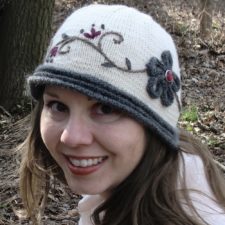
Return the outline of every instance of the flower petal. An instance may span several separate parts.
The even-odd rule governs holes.
[[[167,107],[171,105],[173,103],[174,99],[174,95],[173,91],[171,87],[167,86],[164,90],[163,88],[163,92],[161,96],[161,101],[162,105]]]
[[[173,61],[170,51],[164,51],[161,55],[162,61],[164,65],[166,68],[166,70],[171,69],[172,69]]]
[[[147,73],[150,77],[151,76],[157,77],[163,74],[164,72],[164,67],[160,61],[155,57],[154,57],[150,59],[149,63],[146,64],[147,69]]]
[[[178,92],[180,88],[180,80],[176,74],[174,74],[174,81],[172,85],[172,88],[174,92]]]
[[[155,98],[159,98],[161,95],[163,91],[162,84],[160,81],[153,77],[150,77],[148,81],[147,88],[146,87],[148,94],[151,96],[149,97]]]

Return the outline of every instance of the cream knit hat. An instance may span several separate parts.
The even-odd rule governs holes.
[[[45,85],[56,85],[78,91],[86,95],[94,98],[101,102],[109,104],[124,111],[147,127],[154,133],[172,149],[176,150],[178,147],[178,135],[176,127],[180,111],[180,73],[177,52],[173,41],[170,35],[157,23],[148,15],[142,13],[135,9],[121,5],[99,5],[95,4],[81,8],[70,15],[58,30],[53,38],[46,56],[44,63],[37,68],[32,76],[28,78],[32,96],[37,100],[41,98]]]

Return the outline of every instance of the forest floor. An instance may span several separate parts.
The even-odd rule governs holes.
[[[201,14],[198,5],[198,1],[192,0],[188,1],[182,0],[176,0],[172,1],[160,0],[132,1],[130,0],[100,1],[56,0],[53,22],[53,30],[54,32],[67,15],[76,8],[86,3],[96,2],[124,3],[128,5],[135,6],[144,11],[151,14],[155,19],[171,33],[177,45],[179,54],[183,87],[182,96],[183,111],[178,125],[191,132],[203,142],[207,144],[215,159],[221,165],[225,166],[225,16],[225,11],[219,11],[225,8],[225,1],[217,1],[219,5],[215,10],[213,16],[213,26],[211,36],[205,40],[201,40],[199,32],[199,18]],[[24,218],[21,208],[21,202],[18,192],[18,177],[17,170],[20,160],[13,148],[23,141],[29,129],[29,118],[27,115],[30,110],[29,103],[23,104],[18,103],[12,111],[8,112],[0,107],[0,212],[0,224],[29,224],[29,220]],[[49,202],[44,214],[43,220],[45,225],[72,225],[77,224],[78,217],[76,209],[77,201],[80,197],[73,194],[65,187],[61,184],[57,183],[57,191],[51,191],[49,195],[48,202]]]

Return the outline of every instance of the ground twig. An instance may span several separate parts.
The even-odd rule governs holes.
[[[12,118],[12,116],[4,107],[0,105],[0,110],[9,117]]]

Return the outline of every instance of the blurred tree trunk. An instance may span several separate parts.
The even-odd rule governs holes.
[[[2,10],[4,6],[10,2],[10,0],[0,0],[0,10]]]
[[[208,38],[211,33],[212,27],[212,18],[213,12],[214,0],[201,0],[200,11],[201,11],[200,18],[200,35],[202,39]]]
[[[51,33],[51,26],[54,4],[54,0],[13,0],[6,4],[0,12],[0,103],[5,109],[10,110],[11,107],[20,101],[23,96],[25,81],[25,76],[33,71],[37,64],[41,62],[47,44]]]

